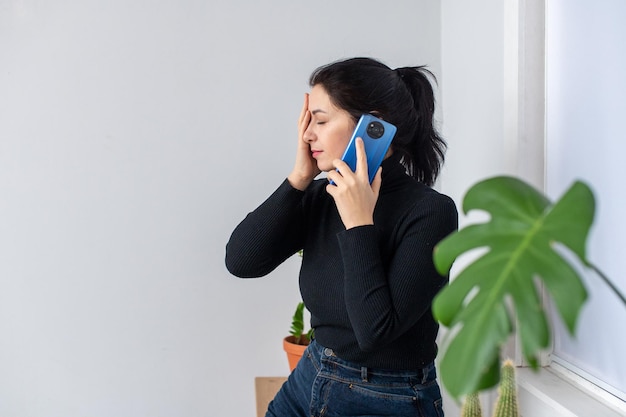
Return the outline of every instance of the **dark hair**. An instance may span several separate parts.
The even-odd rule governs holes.
[[[371,113],[393,124],[398,128],[392,143],[394,152],[400,154],[408,173],[417,180],[429,186],[435,182],[443,163],[446,144],[433,125],[433,118],[435,106],[433,88],[428,78],[430,77],[436,82],[434,75],[423,66],[398,68],[393,70],[379,61],[369,58],[353,58],[325,65],[315,70],[310,77],[310,86],[321,85],[328,94],[333,104],[349,113],[356,120],[364,113]]]

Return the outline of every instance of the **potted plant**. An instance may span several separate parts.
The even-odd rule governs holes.
[[[312,334],[312,329],[305,333],[304,330],[304,312],[305,306],[303,302],[299,302],[293,315],[289,335],[283,339],[283,347],[287,355],[290,371],[294,369],[304,352],[304,351],[310,342]]]
[[[559,314],[570,333],[574,334],[578,314],[587,297],[587,292],[573,262],[596,273],[626,305],[626,299],[604,274],[586,258],[586,240],[594,217],[595,201],[591,190],[584,182],[576,181],[557,202],[552,203],[544,194],[522,181],[512,177],[494,177],[478,183],[469,189],[463,200],[463,211],[482,210],[491,216],[487,222],[470,225],[450,235],[437,245],[434,252],[434,261],[439,273],[448,274],[453,263],[461,256],[474,249],[482,249],[482,253],[460,271],[452,282],[438,294],[433,303],[433,314],[440,323],[450,329],[440,363],[442,383],[454,398],[466,397],[466,403],[477,403],[477,392],[495,386],[501,378],[501,350],[511,334],[518,330],[523,354],[527,362],[535,369],[539,368],[538,354],[548,347],[552,338],[548,320],[540,298],[538,282],[542,282],[552,298]],[[509,365],[503,373],[510,379]]]

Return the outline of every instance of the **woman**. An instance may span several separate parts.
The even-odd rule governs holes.
[[[315,336],[298,365],[269,406],[268,416],[442,416],[441,397],[434,366],[438,326],[431,314],[431,300],[448,281],[433,268],[432,253],[435,244],[457,228],[457,211],[451,199],[431,189],[443,161],[445,145],[433,125],[434,97],[427,70],[421,67],[390,68],[378,61],[368,58],[354,58],[327,65],[314,71],[299,120],[299,135],[294,168],[286,179],[268,199],[237,226],[226,247],[226,264],[230,272],[239,277],[265,276],[297,251],[303,249],[300,283],[301,294],[310,314]],[[387,154],[371,185],[368,178],[366,157],[362,141],[357,140],[357,166],[354,172],[340,159],[359,117],[364,113],[370,113],[395,125],[397,131]],[[321,172],[327,172],[327,179],[314,179]]]

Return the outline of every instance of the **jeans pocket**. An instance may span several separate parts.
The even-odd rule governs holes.
[[[365,398],[380,399],[385,399],[393,401],[406,402],[414,403],[417,399],[417,397],[410,386],[404,387],[388,387],[376,385],[366,386],[355,384],[349,384],[348,386],[351,391]]]
[[[327,380],[323,395],[325,402],[324,413],[319,414],[329,417],[370,415],[404,417],[419,417],[419,410],[418,399],[409,384],[404,387],[388,387],[384,386],[342,382],[335,380]]]
[[[436,400],[435,399],[434,406],[437,417],[444,417],[444,413],[443,409],[442,398],[440,398]]]
[[[438,383],[434,380],[424,385],[420,385],[416,387],[416,396],[417,394],[420,413],[420,417],[442,417],[444,416],[441,392]]]

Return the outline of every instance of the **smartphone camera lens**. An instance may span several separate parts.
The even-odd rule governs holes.
[[[373,121],[375,122],[370,122],[367,127],[366,131],[368,135],[369,136],[374,139],[377,139],[383,136],[384,132],[384,127],[381,122]]]

